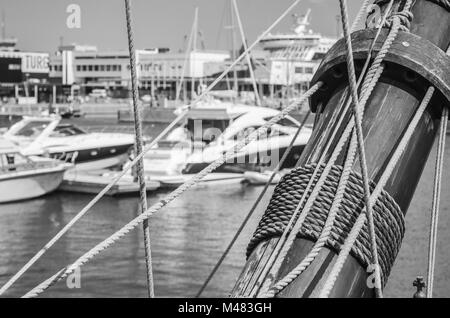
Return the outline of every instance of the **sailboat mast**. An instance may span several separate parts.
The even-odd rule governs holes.
[[[255,99],[257,106],[261,106],[261,102],[257,86],[256,80],[251,61],[250,53],[246,55],[246,59],[249,69],[250,76],[252,81],[253,88],[255,96]],[[242,42],[244,50],[247,50],[247,46],[246,39],[239,12],[237,5],[236,0],[231,0],[233,5],[237,20],[239,29],[240,31]]]
[[[2,10],[2,14],[1,29],[2,39],[6,39],[6,25],[5,16],[5,12],[6,11]]]
[[[232,50],[231,54],[232,60],[233,62],[236,58],[235,35],[235,23],[234,19],[233,6],[231,2],[233,0],[230,0],[230,20],[231,24],[230,28],[231,34],[231,40]],[[237,70],[235,66],[233,69],[233,88],[235,95],[236,99],[238,96],[238,85]]]
[[[197,7],[196,6],[195,11],[194,21],[193,28],[192,47],[190,63],[191,79],[191,101],[194,100],[195,90],[195,71],[196,67],[195,60],[195,56],[197,49],[197,45],[198,25],[198,14],[199,8]]]

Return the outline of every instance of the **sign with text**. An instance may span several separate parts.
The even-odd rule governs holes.
[[[49,54],[45,53],[22,53],[22,72],[25,73],[49,73]]]

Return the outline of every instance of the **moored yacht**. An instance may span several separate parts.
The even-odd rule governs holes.
[[[128,153],[134,142],[134,136],[130,134],[108,133],[88,133],[82,129],[72,124],[61,124],[61,118],[56,116],[47,117],[27,117],[15,124],[5,133],[3,137],[15,143],[21,150],[23,154],[46,156],[68,162],[74,163],[77,170],[89,170],[109,168],[124,163],[128,157]]]
[[[46,158],[22,155],[17,147],[8,140],[0,139],[0,203],[4,203],[34,198],[47,194],[57,189],[62,182],[65,171],[73,165],[57,160]]]
[[[183,125],[173,130],[165,141],[159,142],[155,148],[149,151],[145,157],[145,169],[147,174],[157,179],[161,176],[173,176],[183,174],[193,174],[198,172],[214,161],[243,138],[263,125],[269,120],[281,112],[270,108],[250,106],[228,103],[221,103],[215,107],[197,107],[189,111]],[[292,140],[300,124],[293,118],[288,116],[270,129],[267,134],[251,144],[245,147],[232,158],[214,172],[218,173],[243,173],[247,171],[263,171],[273,169],[276,165]],[[294,149],[288,157],[282,168],[294,167],[313,130],[309,127],[305,127],[294,142]]]

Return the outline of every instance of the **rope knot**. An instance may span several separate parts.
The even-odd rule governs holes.
[[[397,19],[400,24],[399,30],[401,31],[408,32],[410,31],[411,23],[414,17],[411,11],[407,10],[403,10],[403,11],[393,13],[393,14],[389,16],[384,25],[384,27],[388,28],[392,28],[395,19]]]

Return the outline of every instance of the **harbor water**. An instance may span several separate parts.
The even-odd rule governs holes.
[[[199,186],[187,192],[153,216],[150,221],[151,227],[152,250],[156,295],[160,297],[189,297],[194,296],[240,225],[262,188],[237,183],[218,186]],[[41,198],[10,204],[0,204],[0,285],[2,285],[62,228],[94,196],[88,195],[57,192]],[[143,236],[141,226],[80,269],[80,286],[68,285],[75,288],[69,288],[65,280],[60,282],[44,293],[42,297],[146,297],[146,286]],[[63,267],[70,263],[135,217],[138,212],[138,196],[122,197],[105,197],[24,275],[5,296],[20,296]],[[434,172],[435,148],[425,169],[406,218],[406,233],[403,244],[385,291],[386,297],[411,297],[415,290],[412,284],[417,275],[426,276],[429,224]],[[450,252],[447,247],[450,240],[450,198],[449,194],[450,166],[450,149],[447,147],[440,217],[436,265],[435,296],[445,297],[450,295]],[[265,198],[210,285],[205,291],[204,296],[214,297],[227,296],[244,265],[246,245],[270,198],[270,194]],[[149,196],[150,204],[155,203],[168,192],[156,192]],[[154,136],[161,127],[148,125],[145,132]],[[93,123],[83,119],[83,126],[96,130]],[[127,130],[131,127],[113,126],[117,129]]]

